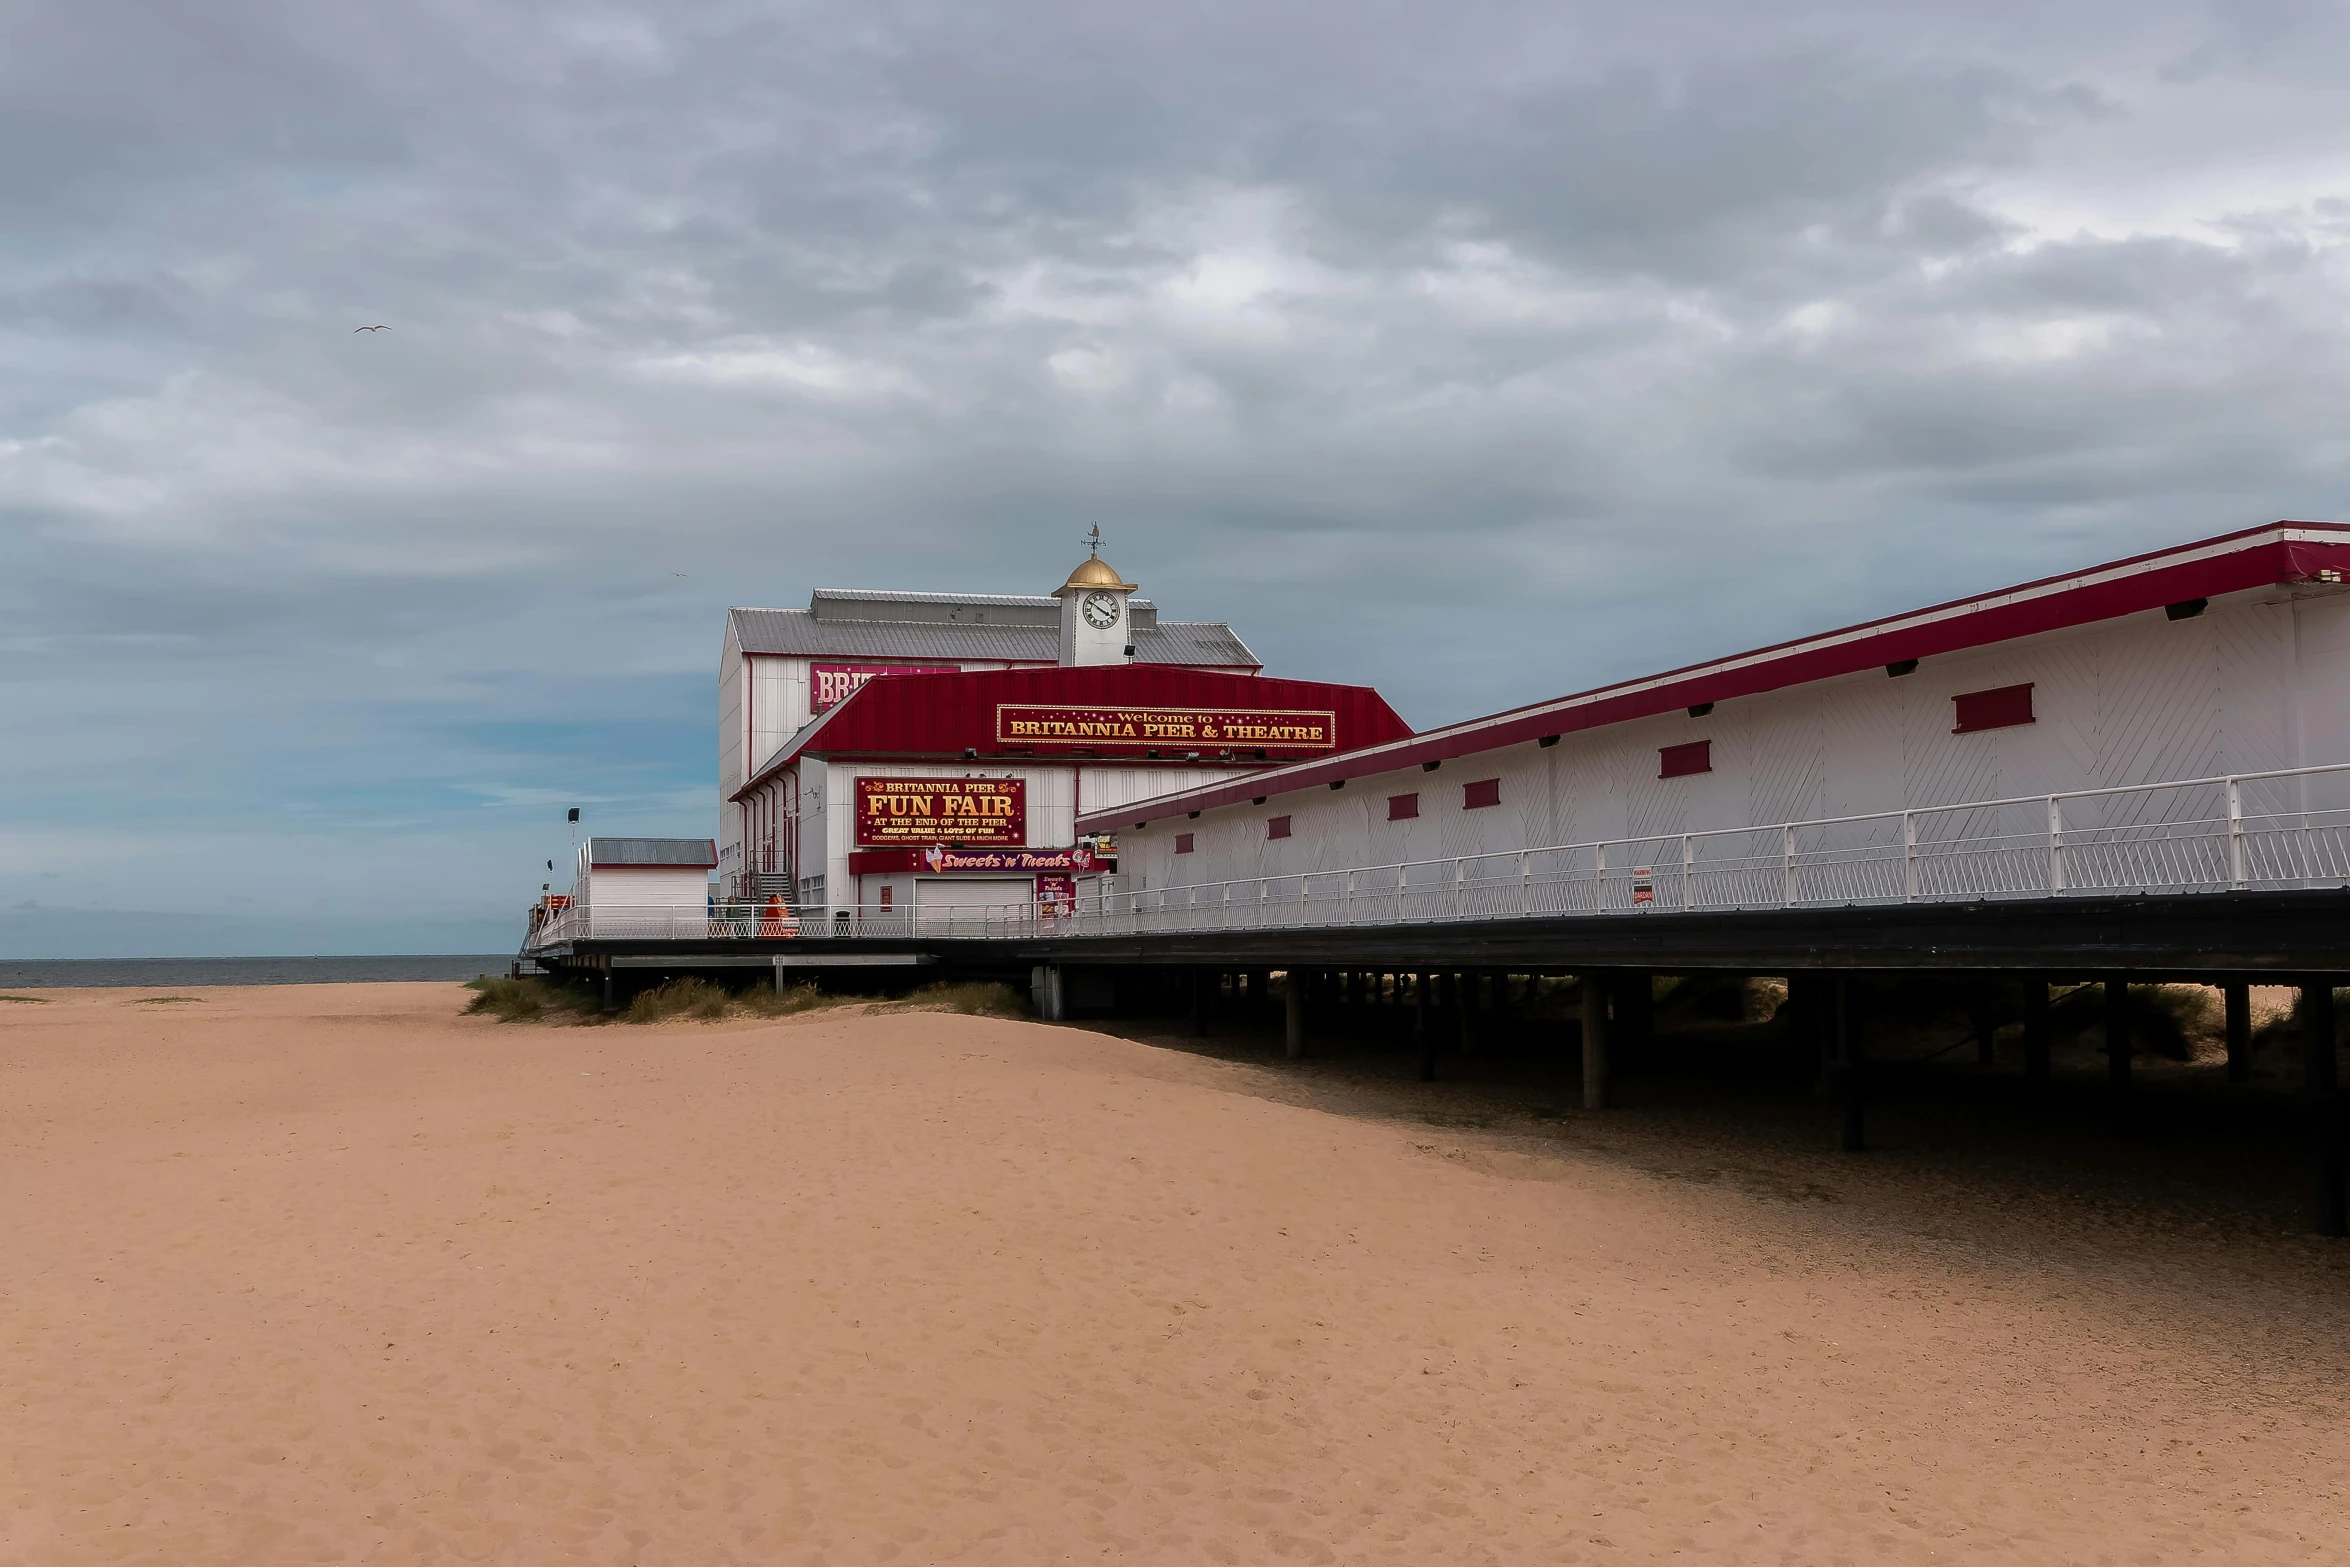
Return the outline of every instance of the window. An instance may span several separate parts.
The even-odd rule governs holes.
[[[1660,767],[1658,778],[1671,778],[1712,772],[1710,757],[1710,739],[1662,747],[1659,749]]]
[[[1267,839],[1285,839],[1292,836],[1292,818],[1288,814],[1267,819]]]
[[[1963,734],[2036,723],[2032,705],[2033,683],[2025,683],[1953,696],[1956,720],[1953,734]]]
[[[1463,790],[1463,808],[1469,810],[1498,806],[1500,802],[1500,791],[1498,778],[1467,782]]]
[[[1179,854],[1189,854],[1194,852],[1195,838],[1194,833],[1182,833],[1176,835],[1174,853]]]
[[[1389,821],[1416,819],[1419,815],[1419,797],[1417,793],[1408,793],[1388,797],[1388,817]]]

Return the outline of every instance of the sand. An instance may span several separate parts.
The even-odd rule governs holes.
[[[1074,1028],[914,1013],[642,1028],[509,1026],[457,1016],[463,992],[431,984],[194,991],[202,1000],[147,1004],[117,990],[0,1007],[0,1197],[8,1281],[0,1324],[0,1561],[34,1563],[1724,1562],[2335,1563],[2350,1555],[2350,1442],[2343,1419],[2350,1272],[2325,1244],[2120,1219],[2072,1230],[2010,1204],[1929,1226],[1888,1166],[1752,1165],[1707,1179],[1576,1115],[1535,1134],[1453,1125],[1330,1085],[1304,1105],[1280,1065],[1229,1062]]]

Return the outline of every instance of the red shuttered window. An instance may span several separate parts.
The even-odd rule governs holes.
[[[1195,835],[1191,833],[1176,834],[1174,853],[1179,854],[1189,854],[1194,852]]]
[[[1710,739],[1663,747],[1659,749],[1660,767],[1659,778],[1671,778],[1712,772],[1710,757]]]
[[[1416,819],[1419,815],[1419,797],[1416,792],[1388,797],[1388,817],[1389,821]]]
[[[1285,839],[1292,836],[1292,818],[1287,815],[1267,819],[1267,835],[1269,839]]]
[[[1955,714],[1954,735],[2036,723],[2032,701],[2033,683],[2025,683],[1957,695],[1953,698]]]
[[[1467,782],[1463,790],[1463,809],[1475,809],[1498,806],[1500,802],[1500,786],[1498,778]]]

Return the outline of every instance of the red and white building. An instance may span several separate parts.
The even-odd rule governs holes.
[[[1546,872],[1496,861],[1493,877],[1591,874],[1608,908],[1606,876],[1642,875],[1619,890],[1629,901],[1663,901],[1646,880],[1686,872],[1693,887],[1713,854],[1770,871],[1785,844],[1787,901],[1798,901],[1797,870],[1833,872],[1842,833],[1856,858],[1886,832],[1978,845],[2049,841],[2015,860],[2016,893],[2029,893],[2044,861],[2060,890],[2066,841],[2129,827],[2154,844],[2167,814],[2350,807],[2350,773],[2272,780],[2210,796],[2153,786],[2350,762],[2350,526],[2285,522],[2150,554],[1291,764],[1130,802],[1093,798],[1076,815],[1076,834],[1117,834],[1121,889],[1139,892],[1584,845]],[[1892,874],[1915,873],[1915,842],[1891,845]]]
[[[773,771],[769,765],[791,739],[864,682],[883,674],[1141,664],[1254,676],[1262,665],[1226,623],[1162,621],[1155,605],[1098,558],[1087,561],[1052,595],[1023,596],[818,589],[805,610],[736,607],[729,610],[720,661],[720,880],[730,894],[750,891],[752,880],[784,876],[799,857],[782,824],[800,814],[798,805],[754,785]]]
[[[1409,727],[1370,689],[1264,677],[1245,645],[1222,623],[1169,623],[1099,558],[1086,560],[1053,595],[1036,599],[818,592],[808,612],[732,610],[722,666],[722,767],[727,783],[718,869],[726,896],[789,894],[804,921],[857,925],[925,913],[934,925],[955,908],[1010,906],[1075,897],[1075,883],[1114,864],[1115,842],[1077,832],[1079,814],[1407,736]]]

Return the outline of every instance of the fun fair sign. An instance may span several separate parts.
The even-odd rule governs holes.
[[[1246,749],[1335,750],[1335,712],[1115,706],[1077,707],[1034,704],[1000,704],[997,708],[997,744],[1004,746],[1064,746],[1089,748],[1207,750]]]
[[[855,843],[860,847],[916,846],[949,843],[976,848],[1018,847],[1026,843],[1025,780],[1014,778],[856,778]]]

